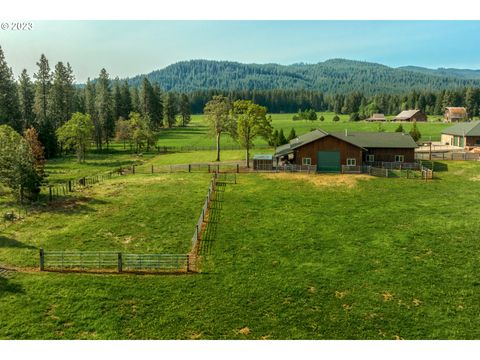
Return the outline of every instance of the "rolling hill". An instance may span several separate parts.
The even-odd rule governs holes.
[[[302,63],[289,65],[269,64],[248,64],[226,61],[196,60],[182,61],[144,75],[139,75],[128,79],[130,84],[139,85],[145,75],[151,82],[158,82],[163,89],[168,91],[189,92],[212,89],[221,90],[260,90],[283,89],[288,90],[301,89],[316,90],[328,93],[347,93],[355,91],[359,91],[365,94],[388,93],[399,93],[415,90],[435,90],[450,89],[469,86],[480,86],[480,70],[450,69],[441,68],[436,70],[412,66],[394,68],[375,63],[338,59],[332,59],[315,64],[306,64]]]

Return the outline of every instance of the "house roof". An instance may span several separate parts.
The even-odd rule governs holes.
[[[395,117],[394,120],[404,120],[409,119],[421,111],[419,110],[404,110]]]
[[[452,135],[469,136],[480,136],[480,121],[473,121],[471,122],[465,122],[456,124],[442,131],[442,134]]]
[[[383,121],[387,119],[385,117],[384,114],[373,114],[371,117],[366,119],[367,120],[372,120]]]
[[[273,156],[272,155],[264,154],[257,154],[255,155],[254,155],[253,159],[256,160],[272,160],[273,158]]]
[[[465,107],[446,107],[446,109],[449,113],[450,117],[454,117],[454,118],[458,117],[459,118],[463,118],[466,116],[467,112]]]
[[[275,156],[278,157],[291,153],[296,149],[309,143],[318,140],[327,136],[332,136],[346,142],[365,150],[368,148],[414,148],[418,146],[409,134],[394,132],[344,132],[346,133],[340,132],[328,133],[322,130],[318,129],[298,137],[292,140],[288,144],[277,147],[276,150]]]
[[[346,133],[332,133],[333,136],[357,146],[364,148],[416,148],[417,144],[409,134],[400,132],[357,132],[345,134]]]

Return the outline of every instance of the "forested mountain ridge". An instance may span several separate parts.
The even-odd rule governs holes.
[[[179,62],[144,75],[140,75],[127,79],[131,85],[139,85],[145,75],[152,83],[158,83],[165,91],[188,92],[213,89],[226,91],[237,90],[271,90],[275,89],[292,90],[302,89],[320,91],[329,94],[344,94],[358,91],[368,95],[387,93],[397,94],[414,90],[425,91],[434,91],[472,86],[480,86],[480,71],[474,70],[452,69],[430,69],[410,66],[399,68],[394,68],[375,63],[338,59],[333,59],[315,64],[296,64],[290,65],[268,64],[245,64],[228,61],[194,60]]]

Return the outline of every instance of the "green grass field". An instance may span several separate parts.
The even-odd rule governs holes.
[[[199,275],[97,275],[93,274],[17,273],[10,279],[0,279],[0,339],[396,339],[480,339],[479,281],[476,272],[480,263],[477,229],[480,168],[476,162],[447,162],[448,172],[438,173],[439,179],[425,183],[417,180],[373,178],[353,175],[240,174],[237,185],[227,186],[216,239]],[[64,246],[81,250],[126,249],[133,251],[185,250],[209,181],[208,174],[131,175],[96,185],[81,195],[85,198],[75,206],[45,209],[1,231],[0,262],[7,265],[34,266],[38,247],[57,248]]]
[[[49,206],[34,206],[25,219],[7,227],[0,235],[0,263],[18,266],[38,266],[37,256],[39,247],[52,250],[107,251],[177,253],[187,253],[190,249],[190,241],[198,217],[206,195],[210,178],[209,174],[176,174],[162,175],[156,174],[155,176],[141,175],[120,177],[82,190],[64,201],[58,201]]]

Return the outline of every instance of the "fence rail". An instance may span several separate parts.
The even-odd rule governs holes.
[[[463,161],[461,160],[470,161],[480,161],[480,153],[458,152],[435,152],[429,153],[421,152],[416,152],[414,157],[418,160],[446,160]]]
[[[133,254],[117,252],[104,252],[100,251],[96,252],[88,251],[45,251],[40,248],[40,270],[115,270],[119,272],[134,270],[138,271],[143,270],[168,271],[190,271],[190,255],[186,254]]]

